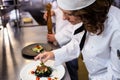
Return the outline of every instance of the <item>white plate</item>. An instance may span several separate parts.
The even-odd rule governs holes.
[[[40,65],[40,61],[34,61],[28,64],[23,67],[20,73],[20,76],[21,80],[36,80],[36,78],[35,74],[31,74],[31,71],[35,71],[37,65]],[[50,66],[53,70],[52,75],[51,73],[51,78],[52,78],[56,77],[60,80],[62,79],[65,73],[65,69],[63,65],[58,66],[56,67],[52,65],[54,65],[54,61],[52,60],[48,60],[45,64],[45,65]],[[41,80],[47,80],[47,78],[46,77],[42,77],[42,78],[39,79]]]

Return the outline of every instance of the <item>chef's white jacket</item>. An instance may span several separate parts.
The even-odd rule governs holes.
[[[57,9],[54,9],[55,17],[54,15],[52,19],[53,21],[54,22],[55,22],[56,33],[61,31],[66,25],[70,24],[67,20],[63,20],[63,13],[59,8],[55,8]],[[72,25],[72,24],[71,23],[71,25]]]
[[[69,41],[70,43],[71,38],[72,39],[73,25],[69,23],[66,25],[65,25],[63,29],[55,34],[55,38],[60,47],[67,44]]]
[[[59,49],[51,51],[54,53],[55,57],[55,65],[58,65],[73,59],[78,57],[80,54],[80,52],[82,52],[84,60],[84,62],[86,66],[89,73],[89,76],[91,80],[120,80],[120,60],[117,54],[117,50],[119,49],[120,51],[120,10],[117,8],[113,6],[112,5],[109,11],[108,16],[108,17],[104,23],[105,28],[101,35],[97,35],[87,32],[87,34],[85,44],[82,51],[80,51],[79,45],[82,37],[84,33],[84,31],[75,35],[72,36],[72,40],[66,45]],[[74,27],[74,29],[78,28],[82,24],[76,24]]]

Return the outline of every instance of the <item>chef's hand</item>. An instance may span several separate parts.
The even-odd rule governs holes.
[[[34,60],[39,60],[43,62],[43,63],[47,61],[47,60],[54,59],[54,55],[53,52],[46,52],[38,54],[35,58],[34,56]]]
[[[47,12],[46,10],[43,16],[43,17],[47,22],[47,15],[48,17]],[[54,16],[55,15],[54,11],[51,11],[51,16]]]
[[[47,34],[47,38],[49,42],[55,42],[56,41],[55,36],[55,34]]]

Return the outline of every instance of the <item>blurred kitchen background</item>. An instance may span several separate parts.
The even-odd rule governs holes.
[[[47,1],[52,1],[54,0],[0,0],[0,24],[3,23],[1,24],[5,26],[6,24],[9,20],[13,20],[17,18],[17,21],[20,21],[21,14],[19,13],[25,12],[29,12],[32,16],[37,22],[39,25],[46,25],[46,22],[43,18],[43,14],[45,10],[45,5],[46,1],[49,2]],[[113,4],[120,8],[120,0],[114,0],[114,3]]]
[[[16,20],[20,21],[20,18],[22,14],[20,13],[25,12],[29,12],[32,16],[38,23],[40,25],[46,25],[46,22],[43,18],[43,13],[45,9],[45,5],[44,7],[45,3],[45,0],[0,0],[0,24],[4,25],[4,27],[9,20],[13,20],[18,19]]]

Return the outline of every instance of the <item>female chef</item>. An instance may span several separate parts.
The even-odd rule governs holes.
[[[83,58],[83,59],[89,73],[89,76],[90,80],[120,80],[120,36],[120,14],[120,10],[117,8],[111,5],[113,1],[109,0],[65,0],[57,0],[58,4],[58,5],[63,12],[64,13],[63,17],[73,24],[76,29],[73,36],[71,41],[66,45],[59,49],[51,51],[52,52],[45,52],[36,56],[35,59],[36,60],[38,59],[43,61],[44,62],[48,60],[49,59],[54,59],[56,65],[62,64],[62,63],[73,59],[79,56],[81,51]],[[79,26],[81,21],[83,22],[83,26]],[[79,29],[82,27],[83,31]],[[73,18],[77,18],[75,19],[73,21]],[[81,45],[82,43],[82,47]]]

